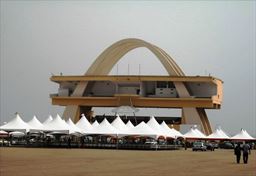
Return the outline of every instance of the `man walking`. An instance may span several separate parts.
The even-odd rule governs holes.
[[[241,154],[241,150],[240,143],[238,143],[235,148],[234,151],[235,156],[236,154],[236,160],[238,165],[240,162]]]
[[[243,146],[243,158],[244,164],[247,164],[248,162],[248,156],[250,152],[250,146],[248,144],[244,143]]]

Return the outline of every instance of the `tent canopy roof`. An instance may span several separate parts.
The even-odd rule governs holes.
[[[234,140],[256,140],[256,139],[252,137],[252,136],[248,134],[246,130],[242,129],[241,130],[238,134],[237,134],[229,139]]]
[[[206,137],[202,132],[198,130],[196,126],[193,127],[192,126],[188,132],[184,134],[185,138],[190,139],[205,139]]]
[[[2,126],[0,126],[1,131],[2,130],[11,131],[24,131],[24,132],[28,131],[31,127],[31,126],[27,124],[27,123],[23,121],[21,117],[20,118],[19,114],[15,114],[17,115],[10,121],[6,124]]]

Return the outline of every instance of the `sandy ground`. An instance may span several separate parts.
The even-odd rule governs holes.
[[[256,176],[256,150],[252,151],[251,155],[249,155],[249,164],[236,164],[233,150],[216,150],[213,152],[192,152],[191,149],[187,150],[171,151],[143,151],[121,150],[86,149],[51,149],[29,148],[0,148],[0,176],[27,176],[31,175],[36,176],[101,176],[126,176],[130,175],[139,176],[151,176],[155,175],[164,176],[166,175],[181,176]]]

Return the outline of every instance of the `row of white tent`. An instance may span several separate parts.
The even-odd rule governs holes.
[[[151,137],[156,139],[160,137],[170,138],[177,139],[175,138],[198,139],[221,140],[256,140],[256,139],[251,136],[243,129],[236,135],[232,137],[228,136],[221,128],[217,128],[211,135],[207,136],[202,133],[196,126],[192,127],[188,132],[183,135],[178,131],[173,128],[169,128],[164,120],[160,125],[152,115],[150,119],[147,123],[142,122],[135,126],[129,121],[125,124],[121,119],[119,115],[117,115],[114,121],[110,124],[106,118],[100,123],[96,121],[91,124],[83,114],[80,119],[75,125],[71,119],[66,120],[68,121],[63,120],[58,114],[54,119],[50,115],[42,124],[35,115],[29,122],[24,122],[20,116],[16,113],[16,117],[4,125],[0,126],[0,130],[11,131],[31,132],[29,133],[45,131],[43,132],[51,132],[68,134],[75,135],[107,135],[120,137],[131,136],[146,136]]]

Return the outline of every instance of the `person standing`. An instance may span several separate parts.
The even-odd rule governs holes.
[[[236,160],[238,165],[240,163],[241,153],[241,148],[240,143],[238,143],[235,148],[234,151],[235,156],[236,154]]]
[[[71,148],[71,137],[69,135],[68,140],[68,148]]]
[[[243,146],[243,158],[244,164],[247,164],[248,162],[248,156],[250,152],[250,148],[249,144],[244,143]]]

